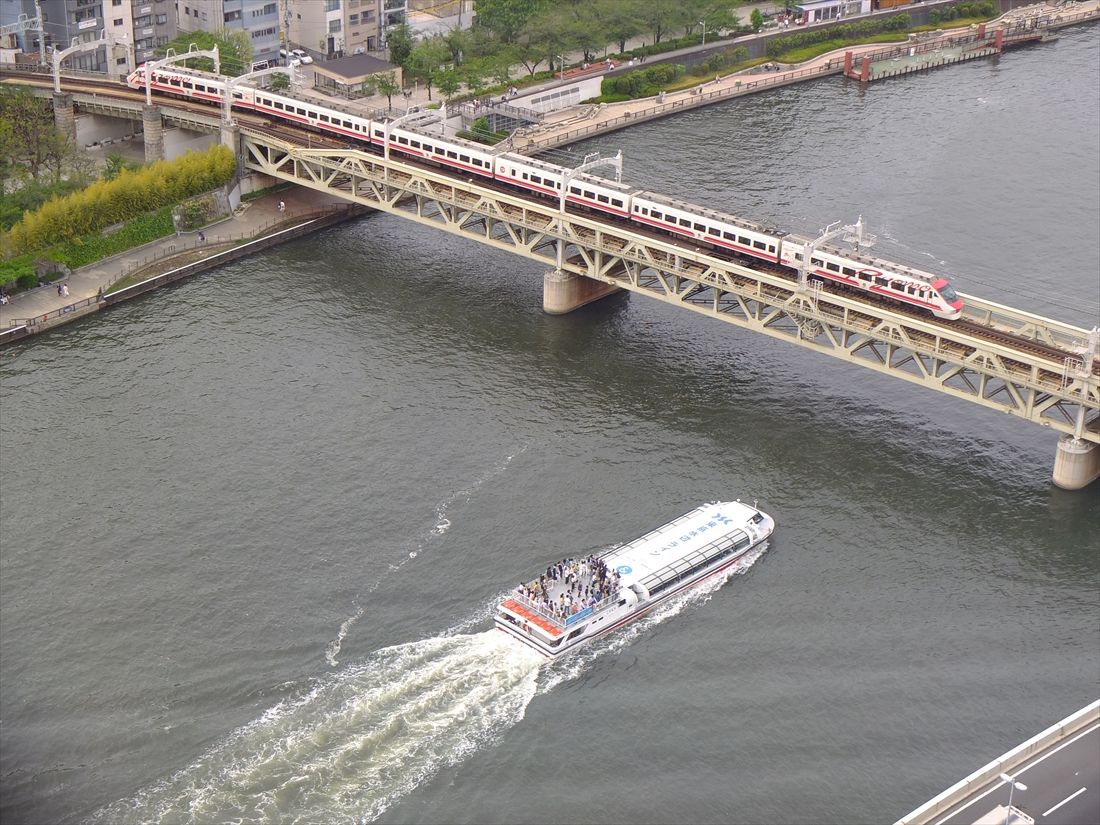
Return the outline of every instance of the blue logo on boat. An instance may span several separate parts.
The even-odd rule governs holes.
[[[628,565],[621,565],[616,568],[616,570],[620,575],[624,575],[628,574],[632,572],[632,568]]]

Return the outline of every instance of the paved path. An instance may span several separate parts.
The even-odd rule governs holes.
[[[0,330],[10,329],[14,321],[41,317],[94,297],[125,275],[161,260],[162,270],[172,266],[172,257],[204,250],[217,251],[242,240],[258,237],[277,227],[292,223],[294,219],[345,202],[332,196],[302,187],[291,187],[284,191],[249,202],[232,217],[205,228],[206,242],[200,242],[198,231],[165,238],[76,270],[63,281],[69,288],[68,298],[58,295],[55,285],[51,284],[12,295],[10,303],[0,306]],[[279,212],[279,201],[285,201],[285,212]]]

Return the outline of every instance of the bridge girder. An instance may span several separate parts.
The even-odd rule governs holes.
[[[556,202],[536,200],[498,188],[481,179],[463,178],[361,150],[303,148],[242,128],[246,167],[449,232],[555,267],[559,242],[565,245],[561,269],[681,307],[1072,435],[1079,408],[1091,419],[1082,438],[1100,444],[1100,380],[1043,357],[979,338],[930,319],[912,318],[834,291],[799,289],[796,277],[758,270],[714,256],[688,242],[641,233],[636,226],[560,211]],[[1021,313],[967,296],[992,325],[1021,331],[1025,338],[1067,348],[1088,336],[1085,330]]]

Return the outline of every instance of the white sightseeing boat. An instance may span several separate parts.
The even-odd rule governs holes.
[[[568,558],[550,565],[535,579],[516,588],[498,605],[495,618],[496,627],[553,659],[600,635],[613,631],[703,580],[728,569],[739,558],[768,539],[775,527],[774,519],[754,506],[737,501],[707,503],[635,540],[606,551],[583,558]]]

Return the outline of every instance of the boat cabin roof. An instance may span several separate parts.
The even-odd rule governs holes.
[[[712,556],[711,549],[727,545],[731,538],[735,541],[743,536],[747,538],[744,528],[758,511],[740,502],[716,502],[701,506],[679,518],[639,538],[609,552],[603,559],[610,568],[619,572],[623,587],[638,582],[649,588],[668,574],[678,575],[675,571],[686,563],[690,564],[702,554]]]

